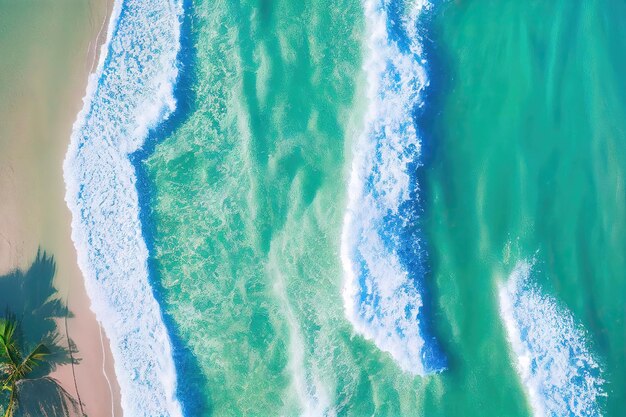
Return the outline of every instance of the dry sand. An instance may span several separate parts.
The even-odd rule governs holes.
[[[76,394],[74,376],[88,417],[121,416],[119,387],[116,381],[108,342],[91,310],[81,273],[77,265],[76,252],[70,237],[70,213],[64,201],[65,187],[63,181],[62,164],[76,115],[81,107],[89,73],[94,69],[100,44],[105,40],[108,16],[112,7],[112,0],[95,0],[40,2],[0,1],[0,239],[0,276],[16,268],[27,269],[40,248],[55,258],[57,265],[55,284],[61,297],[68,300],[68,305],[74,316],[68,320],[69,334],[76,344],[81,363],[73,368],[69,365],[59,368],[54,375],[70,393]],[[64,332],[64,324],[61,320],[60,329]]]

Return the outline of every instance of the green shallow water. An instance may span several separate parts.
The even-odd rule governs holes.
[[[419,122],[429,149],[421,185],[424,210],[421,224],[428,242],[435,331],[448,357],[449,370],[439,375],[422,378],[403,374],[390,356],[355,334],[343,313],[340,241],[353,143],[361,130],[365,104],[365,75],[363,71],[365,23],[360,0],[297,1],[195,1],[192,19],[194,99],[183,123],[158,145],[146,164],[154,188],[155,259],[163,290],[162,305],[197,362],[193,383],[201,387],[206,403],[197,415],[302,415],[529,416],[530,412],[511,360],[497,305],[497,288],[519,260],[536,259],[535,279],[584,325],[607,374],[606,416],[621,416],[626,398],[624,299],[626,292],[626,196],[624,192],[626,91],[624,84],[626,30],[620,21],[626,5],[617,1],[569,2],[463,1],[440,4],[434,7],[429,35],[432,86],[426,116]]]
[[[446,342],[458,359],[460,383],[471,389],[478,381],[507,415],[524,415],[509,395],[511,387],[507,373],[495,370],[507,367],[504,358],[493,358],[504,350],[494,288],[519,260],[536,258],[535,277],[545,291],[556,296],[587,329],[608,381],[606,415],[618,416],[624,413],[626,397],[624,362],[626,343],[625,311],[626,195],[624,191],[626,130],[626,84],[623,76],[626,65],[624,27],[619,18],[626,10],[623,2],[607,1],[574,2],[566,1],[549,2],[469,1],[445,5],[436,19],[435,41],[439,58],[448,71],[441,81],[439,112],[432,124],[436,151],[427,174],[427,228],[432,251],[432,264],[440,305],[446,316],[439,320]]]

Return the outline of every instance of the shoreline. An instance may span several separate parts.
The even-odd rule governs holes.
[[[4,42],[0,42],[0,49],[6,59],[0,80],[0,193],[3,197],[0,207],[0,276],[17,269],[27,270],[39,248],[54,257],[57,266],[54,284],[59,299],[66,301],[71,315],[67,322],[69,335],[78,348],[75,356],[81,361],[77,366],[63,365],[50,374],[70,393],[81,398],[86,412],[90,417],[121,416],[120,391],[115,376],[109,342],[91,310],[91,302],[86,293],[83,277],[78,267],[76,250],[71,239],[71,215],[64,199],[65,194],[62,167],[76,116],[82,107],[89,75],[95,70],[101,46],[105,39],[113,2],[92,0],[79,7],[68,2],[57,7],[33,6],[15,7],[10,18],[17,22],[10,28]],[[65,333],[64,319],[56,323],[64,343]]]
[[[140,149],[153,126],[176,109],[172,90],[179,70],[175,65],[179,46],[179,22],[182,6],[173,9],[164,4],[121,4],[115,1],[106,41],[107,55],[99,59],[95,75],[90,75],[83,107],[74,123],[69,148],[63,163],[63,174],[66,184],[66,201],[72,214],[71,236],[78,253],[78,263],[85,276],[85,286],[92,301],[91,306],[110,338],[118,382],[123,391],[122,404],[124,411],[133,415],[181,415],[182,411],[176,395],[176,372],[172,348],[160,308],[150,283],[148,250],[140,232],[142,228],[132,155]],[[112,192],[119,196],[104,206],[99,198]],[[138,42],[129,56],[119,51],[127,44]],[[141,75],[133,73],[134,64],[128,65],[128,59],[136,60],[141,67]],[[142,13],[154,19],[133,19],[135,13]],[[125,129],[130,126],[134,133],[129,135]],[[157,50],[160,60],[152,59]],[[142,33],[159,35],[142,37]]]

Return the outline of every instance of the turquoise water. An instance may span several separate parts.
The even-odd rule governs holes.
[[[623,121],[626,110],[622,72],[625,67],[623,26],[618,17],[624,10],[623,3],[610,1],[576,2],[475,2],[450,3],[438,12],[433,33],[437,56],[446,70],[438,86],[443,90],[437,101],[438,113],[430,127],[437,149],[427,174],[428,204],[426,209],[433,269],[442,308],[446,317],[441,328],[450,348],[460,353],[465,368],[493,388],[507,379],[493,369],[506,367],[506,361],[494,362],[492,354],[505,348],[497,321],[498,303],[494,293],[520,262],[533,263],[530,276],[545,297],[554,297],[559,307],[571,311],[575,322],[586,333],[585,344],[604,371],[606,398],[597,398],[605,416],[618,416],[624,414],[626,394],[624,359],[626,341],[624,305],[625,196],[623,189],[625,162],[620,148],[626,138]],[[554,314],[539,321],[545,335],[555,335],[551,319],[565,317]],[[572,336],[572,326],[561,326],[554,340]],[[583,386],[575,379],[566,382],[568,387]],[[538,351],[549,345],[545,337]],[[568,358],[562,350],[557,359]],[[556,412],[551,415],[578,415]]]
[[[128,363],[117,370],[123,389],[155,384],[163,414],[206,415],[489,416],[622,416],[626,399],[624,318],[626,223],[622,145],[625,139],[624,30],[620,20],[626,6],[616,1],[559,2],[467,1],[426,3],[419,0],[270,1],[266,0],[154,2],[172,13],[164,27],[181,29],[165,38],[146,37],[155,46],[133,73],[140,81],[123,112],[121,136],[129,135],[142,144],[121,148],[132,154],[132,165],[112,151],[114,163],[127,170],[120,181],[127,204],[117,215],[135,222],[129,230],[107,227],[112,236],[87,235],[95,298],[124,317],[148,324],[135,330],[106,328],[123,347],[145,331],[163,351],[134,372]],[[100,243],[144,239],[137,263],[113,262],[113,272],[100,257],[124,246]],[[107,205],[85,204],[77,230],[102,230],[90,223]],[[118,300],[126,294],[145,296],[149,314],[130,312]],[[77,194],[85,202],[91,185],[88,165]],[[135,104],[137,95],[157,107],[150,119]],[[124,68],[105,61],[103,73],[134,70],[133,60]],[[176,369],[176,400],[170,396],[174,387],[170,361]],[[175,52],[177,72],[169,70]],[[102,287],[121,291],[101,294]],[[127,353],[113,350],[117,360]]]

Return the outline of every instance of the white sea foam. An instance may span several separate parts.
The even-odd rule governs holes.
[[[77,118],[64,164],[67,203],[72,213],[72,236],[94,312],[110,338],[116,373],[121,390],[121,401],[125,416],[182,416],[181,407],[176,397],[176,375],[170,341],[149,281],[147,264],[148,252],[141,230],[135,171],[127,156],[142,146],[149,129],[167,117],[174,109],[173,85],[177,76],[176,56],[180,47],[180,23],[183,11],[180,0],[116,0],[96,72],[90,76],[83,108]]]
[[[571,313],[560,305],[553,297],[544,294],[531,280],[532,262],[519,262],[510,275],[508,281],[499,288],[500,311],[506,330],[518,373],[526,391],[534,416],[539,417],[554,417],[569,416],[573,417],[594,416],[601,416],[600,398],[606,395],[604,389],[600,366],[587,347],[587,335],[582,326],[576,323]]]
[[[365,119],[365,129],[355,145],[348,195],[349,200],[343,228],[341,256],[345,275],[343,293],[346,313],[357,331],[374,342],[382,350],[390,353],[405,371],[421,375],[441,370],[441,365],[430,361],[426,353],[428,347],[424,338],[421,311],[423,304],[422,295],[414,276],[415,271],[409,271],[398,253],[404,245],[420,245],[419,241],[404,242],[400,233],[402,229],[413,225],[417,219],[405,216],[400,207],[404,204],[418,204],[413,200],[417,190],[412,171],[418,166],[421,152],[421,143],[414,121],[414,110],[422,104],[423,89],[428,85],[417,21],[430,3],[420,0],[403,3],[401,23],[393,22],[390,14],[391,0],[366,0],[364,4],[368,34],[368,54],[365,65],[368,82],[368,107]],[[391,33],[392,25],[401,26],[402,44]]]

